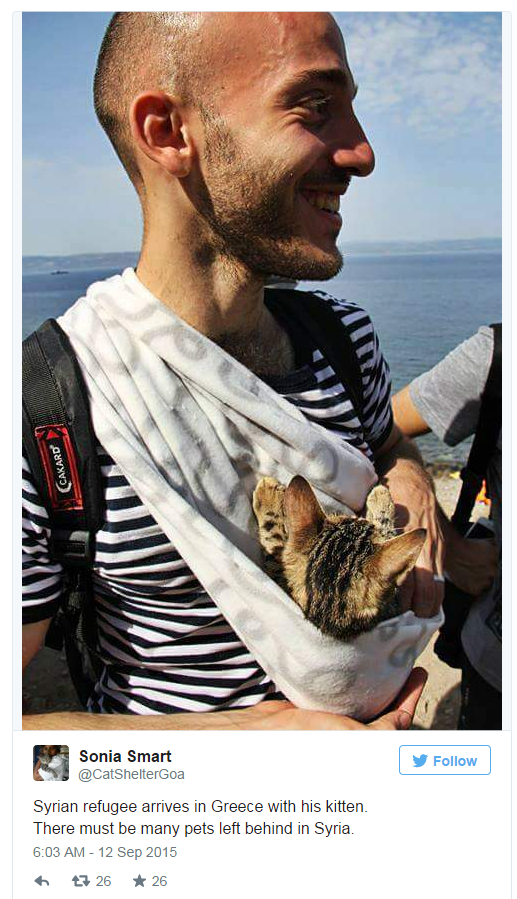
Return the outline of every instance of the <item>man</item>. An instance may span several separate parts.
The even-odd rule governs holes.
[[[138,193],[144,220],[143,244],[137,270],[123,273],[122,291],[147,292],[269,384],[311,418],[355,445],[376,463],[402,513],[404,527],[426,526],[428,537],[415,576],[404,585],[404,604],[423,617],[435,615],[441,601],[442,548],[433,490],[419,464],[416,452],[393,425],[389,400],[389,374],[368,316],[352,304],[337,304],[336,326],[347,330],[356,347],[364,382],[364,425],[354,416],[349,394],[325,362],[315,338],[302,337],[264,301],[264,284],[270,272],[289,279],[320,279],[334,277],[343,262],[335,243],[342,223],[337,208],[353,177],[366,177],[374,167],[373,152],[352,109],[355,88],[340,32],[331,15],[311,13],[116,13],[101,48],[95,79],[96,112]],[[226,622],[127,482],[120,469],[100,447],[107,501],[106,527],[99,532],[94,570],[101,644],[110,663],[90,703],[92,711],[110,712],[110,716],[56,715],[26,721],[26,726],[101,727],[223,727],[298,727],[350,727],[349,721],[304,713],[273,701],[276,689]],[[44,514],[27,471],[27,538],[28,613],[24,656],[30,661],[42,642],[60,590],[60,569],[48,561]],[[422,682],[418,673],[408,684],[412,710]],[[217,720],[204,712],[220,710]]]
[[[462,700],[458,728],[467,730],[502,729],[502,613],[501,570],[502,472],[501,433],[488,464],[487,481],[492,504],[491,514],[494,526],[495,547],[491,541],[462,538],[449,522],[443,522],[447,544],[446,569],[452,582],[473,597],[472,605],[461,632],[461,639],[464,655],[462,665]],[[395,420],[404,434],[414,437],[431,431],[448,445],[453,446],[475,433],[479,418],[481,401],[491,364],[494,340],[492,328],[482,327],[477,333],[457,347],[431,370],[422,374],[395,396],[393,402]]]

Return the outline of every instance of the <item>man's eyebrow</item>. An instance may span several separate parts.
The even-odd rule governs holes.
[[[339,68],[333,69],[310,69],[299,72],[284,83],[281,88],[281,94],[285,96],[292,93],[296,90],[309,87],[316,81],[323,82],[348,88],[352,99],[355,99],[358,90],[358,86],[349,72]]]

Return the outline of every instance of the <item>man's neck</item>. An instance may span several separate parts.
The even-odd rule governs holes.
[[[149,291],[187,323],[219,345],[244,365],[258,374],[269,375],[284,374],[294,367],[294,354],[289,338],[264,304],[264,279],[253,274],[239,263],[220,256],[204,262],[199,251],[193,252],[191,247],[185,252],[177,243],[173,252],[165,255],[155,241],[144,244],[136,271],[138,278]]]
[[[151,293],[186,322],[212,340],[217,343],[229,333],[239,333],[243,337],[260,327],[264,309],[263,282],[237,270],[231,263],[226,264],[223,260],[218,264],[205,267],[196,265],[195,261],[176,259],[162,264],[143,251],[136,270],[138,278]]]

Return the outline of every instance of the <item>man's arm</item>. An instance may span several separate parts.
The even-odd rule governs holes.
[[[52,619],[49,618],[42,621],[23,625],[22,630],[22,672],[24,672],[30,662],[36,655],[44,644],[46,634],[50,625]]]
[[[24,715],[22,721],[23,730],[256,730],[360,730],[368,727],[350,718],[333,714],[303,711],[286,702],[264,701],[253,707],[235,711],[162,715],[101,715],[84,712],[60,712]],[[398,701],[390,712],[382,716],[367,726],[376,729],[404,729],[409,727],[426,677],[421,672],[412,675]],[[24,625],[22,631],[22,658],[24,670],[42,647],[52,619],[50,618]],[[34,774],[35,780],[42,780],[38,764]]]
[[[401,433],[399,427],[395,423],[388,438],[376,454],[376,466],[380,479],[390,490],[396,508],[398,525],[405,531],[421,527],[426,528],[427,534],[417,565],[400,588],[403,609],[412,609],[418,617],[431,617],[437,613],[443,601],[443,578],[445,551],[443,534],[437,501],[432,480],[424,469],[421,456],[414,444]]]
[[[382,729],[395,730],[409,727],[426,680],[426,673],[421,669],[415,669],[395,702],[392,710],[377,719],[369,725],[364,725],[348,717],[328,713],[304,711],[287,702],[279,701],[264,701],[250,708],[220,712],[161,715],[101,715],[84,712],[63,712],[23,715],[23,730],[343,730]],[[23,626],[23,659],[25,668],[41,647],[50,623],[48,620]],[[34,773],[35,779],[41,779],[37,763]]]
[[[212,730],[347,730],[405,730],[411,725],[416,708],[427,678],[426,672],[418,667],[412,673],[388,712],[366,725],[348,717],[329,713],[302,710],[285,701],[264,701],[250,708],[224,712],[176,714],[172,715],[97,715],[86,713],[71,713],[65,712],[24,716],[23,728],[27,730]]]

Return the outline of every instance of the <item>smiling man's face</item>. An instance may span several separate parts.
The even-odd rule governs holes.
[[[373,168],[375,158],[352,109],[355,87],[348,65],[340,31],[331,16],[316,13],[246,14],[223,19],[218,30],[217,52],[228,51],[225,64],[215,76],[217,87],[213,104],[202,109],[203,141],[200,164],[201,178],[197,193],[197,209],[207,222],[217,250],[240,261],[257,274],[275,273],[290,278],[325,279],[335,275],[343,263],[336,242],[342,223],[339,211],[340,195],[344,194],[353,175],[366,176]]]

